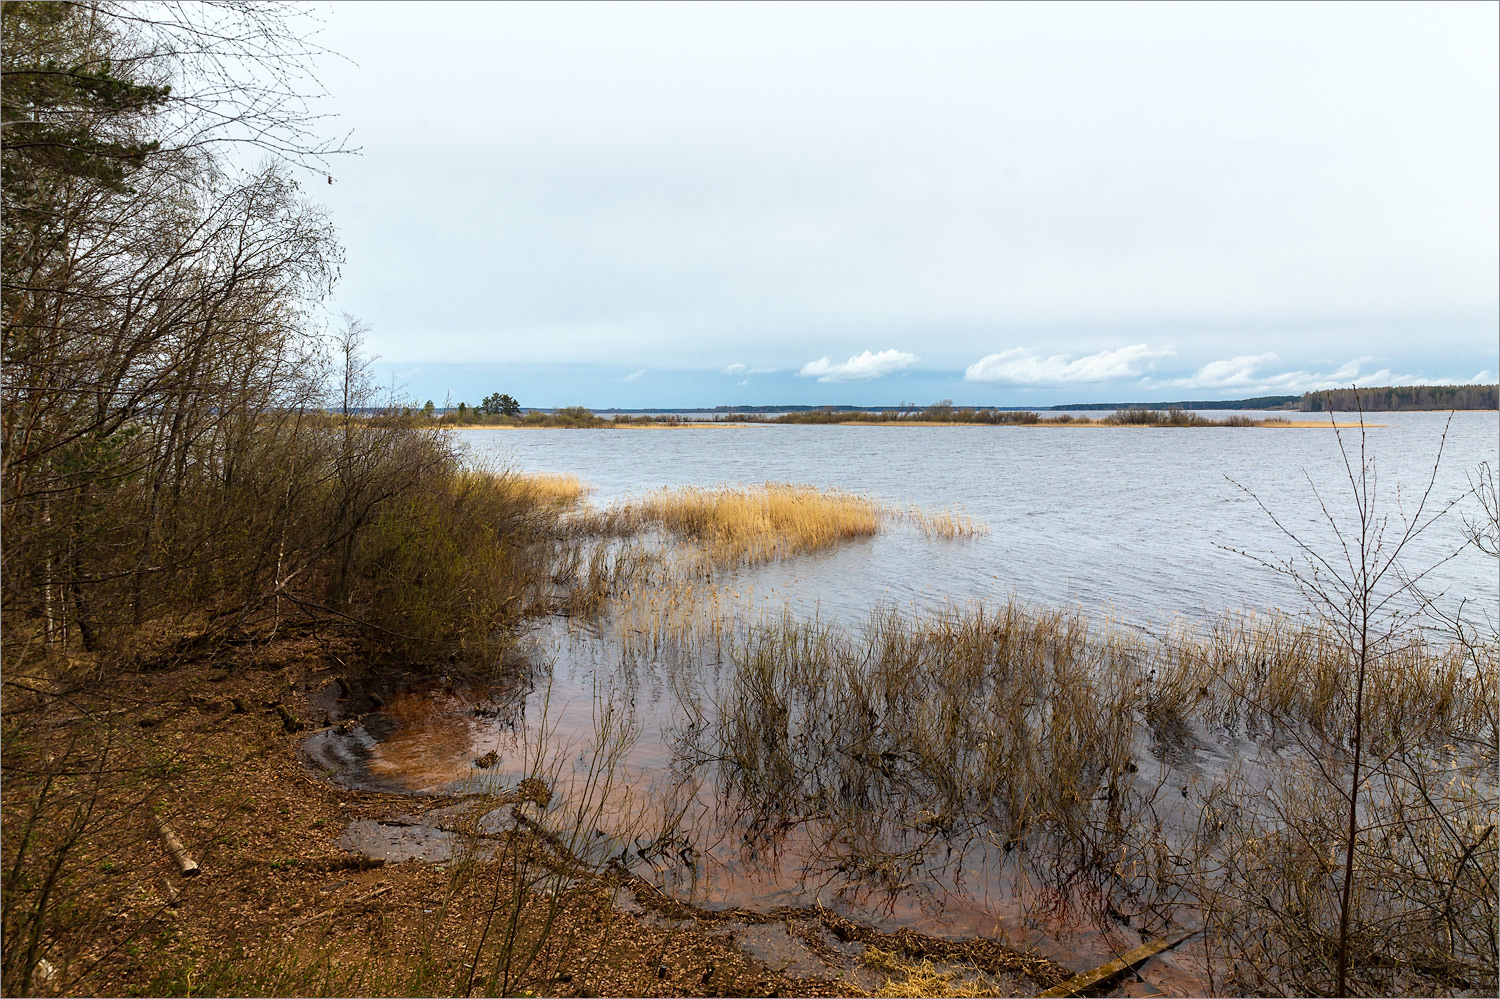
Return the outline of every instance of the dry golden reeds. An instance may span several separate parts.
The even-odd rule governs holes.
[[[1168,917],[1185,905],[1211,912],[1238,951],[1215,958],[1240,988],[1294,981],[1327,985],[1302,962],[1328,949],[1332,858],[1340,839],[1339,813],[1319,787],[1327,770],[1349,765],[1341,746],[1351,711],[1337,681],[1349,651],[1326,629],[1286,617],[1225,617],[1204,634],[1179,630],[1156,641],[1091,625],[1078,613],[1035,611],[1015,604],[914,618],[883,611],[861,632],[786,617],[745,626],[727,646],[728,671],[717,679],[716,714],[697,750],[720,767],[719,782],[752,832],[797,816],[816,816],[803,867],[876,892],[903,893],[938,859],[985,850],[1039,890],[1036,904],[1097,914],[1115,904]],[[1426,990],[1434,979],[1483,981],[1494,972],[1493,926],[1496,828],[1494,793],[1496,663],[1494,652],[1444,645],[1415,633],[1380,649],[1365,694],[1365,741],[1382,755],[1368,802],[1369,826],[1383,837],[1361,841],[1357,925],[1361,940],[1399,940],[1404,953],[1418,954],[1424,932],[1435,941],[1412,974],[1392,977],[1376,962],[1360,969],[1361,982]],[[1209,739],[1261,746],[1259,759],[1217,770],[1197,762]],[[923,970],[895,990],[969,988]]]
[[[905,518],[915,525],[928,537],[946,539],[966,539],[990,535],[989,524],[974,517],[959,507],[950,507],[930,512],[915,505],[909,505],[904,512]]]
[[[869,498],[837,490],[820,490],[813,486],[784,483],[767,483],[763,485],[708,488],[687,487],[657,491],[626,508],[626,515],[641,524],[656,526],[701,545],[715,562],[753,564],[827,547],[845,539],[875,535],[884,516],[880,504]]]
[[[519,495],[535,505],[566,509],[577,505],[588,490],[574,474],[545,472],[510,472],[505,477],[509,486]]]

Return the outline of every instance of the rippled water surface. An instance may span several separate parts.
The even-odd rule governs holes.
[[[1255,500],[1322,551],[1337,544],[1320,516],[1319,495],[1347,527],[1350,489],[1337,439],[1330,429],[775,426],[599,430],[475,429],[463,432],[476,456],[535,471],[573,472],[593,488],[596,505],[664,486],[790,481],[840,488],[930,509],[958,506],[990,525],[990,536],[962,542],[935,541],[901,529],[793,563],[756,570],[754,579],[806,610],[815,604],[824,615],[857,620],[883,599],[904,607],[1016,597],[1031,603],[1075,605],[1147,626],[1234,610],[1300,608],[1304,602],[1294,586],[1236,550],[1274,562],[1295,551]],[[1416,509],[1442,443],[1444,451],[1426,510],[1438,509],[1461,496],[1479,463],[1497,461],[1498,414],[1395,413],[1377,415],[1362,440],[1375,469],[1378,508],[1393,517]],[[1493,616],[1500,607],[1495,565],[1470,550],[1444,564],[1428,579],[1427,591]],[[1407,566],[1424,569],[1461,545],[1461,517],[1440,520],[1409,552]],[[1342,434],[1357,469],[1362,439],[1356,429]]]
[[[1337,551],[1324,508],[1347,530],[1351,522],[1350,486],[1338,439],[1330,429],[1213,429],[789,426],[600,429],[596,430],[476,429],[463,432],[476,459],[532,471],[572,472],[590,486],[596,507],[662,487],[786,481],[836,488],[933,511],[959,507],[990,528],[984,537],[948,540],[927,537],[906,521],[827,551],[731,573],[720,582],[772,612],[821,617],[856,633],[877,607],[926,610],[1014,598],[1033,606],[1067,605],[1150,633],[1173,621],[1200,625],[1221,612],[1306,606],[1294,583],[1256,561],[1278,562],[1296,551],[1266,511],[1322,553]],[[601,712],[630,728],[634,738],[620,765],[621,786],[670,813],[671,841],[614,843],[665,889],[713,905],[834,905],[862,918],[945,933],[995,936],[1084,968],[1141,941],[1132,930],[1038,917],[1029,872],[981,815],[940,841],[923,832],[921,809],[907,816],[924,851],[892,891],[876,891],[846,864],[862,853],[841,828],[812,816],[758,812],[733,787],[733,773],[701,748],[723,698],[733,652],[724,646],[644,655],[624,649],[618,630],[558,619],[538,623],[531,636],[540,672],[507,691],[476,691],[439,680],[391,695],[351,733],[324,732],[307,743],[315,764],[356,784],[422,795],[517,783],[542,751],[564,761],[558,773],[586,774],[597,750]],[[1426,496],[1425,517],[1461,499],[1481,462],[1497,460],[1497,414],[1381,414],[1381,426],[1342,435],[1357,470],[1362,444],[1374,466],[1377,510],[1391,518],[1391,541]],[[1441,562],[1424,581],[1425,592],[1477,619],[1500,616],[1495,562],[1462,547],[1465,506],[1461,503],[1416,539],[1404,562],[1413,573]],[[1237,766],[1258,774],[1260,747],[1247,740],[1186,731],[1166,750],[1140,733],[1135,750],[1141,786],[1182,786],[1168,800],[1186,825],[1202,788]],[[391,858],[443,855],[446,833],[402,821],[351,832],[351,846]],[[1159,961],[1155,981],[1182,995],[1204,988],[1190,947]]]

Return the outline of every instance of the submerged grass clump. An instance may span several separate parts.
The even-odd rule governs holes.
[[[728,653],[733,670],[721,695],[719,724],[709,754],[726,762],[724,779],[748,810],[769,824],[777,813],[818,817],[827,841],[822,862],[829,870],[852,873],[896,893],[911,884],[934,851],[992,839],[1009,850],[1035,834],[1068,855],[1066,870],[1085,871],[1109,863],[1118,835],[1141,804],[1132,779],[1137,715],[1147,696],[1139,681],[1140,645],[1120,635],[1090,635],[1088,624],[1079,614],[1032,613],[1014,605],[913,621],[888,611],[874,617],[861,636],[815,622],[786,619],[749,629]]]
[[[717,722],[697,731],[688,751],[718,767],[719,792],[739,820],[747,850],[772,856],[784,830],[795,827],[803,881],[895,897],[937,877],[961,891],[965,868],[987,865],[1035,908],[1102,919],[1124,911],[1146,933],[1184,922],[1212,927],[1209,950],[1227,991],[1330,987],[1328,957],[1337,934],[1338,860],[1347,842],[1337,787],[1351,764],[1346,645],[1320,627],[1285,617],[1225,617],[1201,635],[1181,630],[1156,641],[1093,626],[1079,613],[1031,610],[1012,604],[915,618],[882,611],[861,632],[788,617],[745,627],[724,652],[730,670],[717,683]],[[1500,665],[1493,645],[1451,645],[1414,633],[1393,637],[1381,647],[1364,696],[1364,743],[1378,762],[1368,767],[1351,918],[1357,980],[1364,991],[1398,994],[1493,986],[1496,975],[1497,814],[1494,769],[1500,753],[1495,704]]]
[[[952,507],[930,512],[915,505],[909,505],[905,512],[906,519],[917,526],[922,533],[930,538],[953,539],[966,539],[990,535],[990,528],[987,523],[974,517],[960,508]]]

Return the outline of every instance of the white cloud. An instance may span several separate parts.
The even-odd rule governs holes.
[[[773,367],[750,367],[743,363],[735,362],[721,369],[721,373],[727,375],[736,375],[745,374],[754,375],[774,373],[780,369]]]
[[[639,369],[623,378],[621,382],[630,382],[635,380],[646,374],[646,369]]]
[[[1138,377],[1151,368],[1155,360],[1172,355],[1171,349],[1154,349],[1145,344],[1136,344],[1075,358],[1068,354],[1043,356],[1024,348],[1012,348],[983,358],[968,367],[965,372],[965,381],[996,384],[1035,385],[1101,382]]]
[[[1360,385],[1365,386],[1384,386],[1429,383],[1435,379],[1395,372],[1388,367],[1366,369],[1376,359],[1369,357],[1354,358],[1331,371],[1274,370],[1282,361],[1275,352],[1258,355],[1245,355],[1205,364],[1190,376],[1163,381],[1160,385],[1178,388],[1216,390],[1234,390],[1245,395],[1264,394],[1294,394]],[[1478,377],[1487,376],[1482,371]]]
[[[910,366],[920,360],[916,355],[891,349],[875,353],[867,350],[843,363],[836,364],[827,356],[805,364],[797,373],[799,377],[816,377],[819,382],[865,381],[875,379]]]
[[[1244,355],[1225,360],[1210,362],[1189,377],[1173,380],[1171,384],[1182,387],[1201,388],[1219,388],[1242,387],[1258,384],[1264,379],[1259,373],[1264,367],[1281,362],[1279,356],[1273,352],[1259,355]]]
[[[721,373],[728,375],[733,375],[743,373],[748,370],[745,364],[736,362],[728,365],[722,369]]]
[[[760,374],[766,374],[775,373],[780,369],[773,367],[757,367],[755,368],[750,368],[748,373],[753,375]]]
[[[738,388],[739,387],[749,386],[749,378],[744,379],[737,383]]]

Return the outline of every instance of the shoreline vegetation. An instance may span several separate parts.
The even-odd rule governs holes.
[[[1066,413],[1053,416],[1031,411],[958,408],[941,404],[921,410],[868,412],[827,409],[785,413],[769,416],[758,414],[716,414],[706,417],[671,414],[620,414],[605,418],[583,407],[567,407],[551,412],[533,410],[520,415],[486,414],[471,410],[459,415],[455,410],[433,418],[438,425],[465,427],[507,427],[541,429],[607,429],[725,427],[811,425],[892,427],[977,426],[1061,428],[1133,427],[1138,428],[1351,428],[1362,424],[1348,421],[1300,420],[1281,415],[1261,417],[1234,416],[1216,418],[1181,409],[1160,410],[1126,409],[1096,419]],[[1362,423],[1367,428],[1380,424]]]
[[[399,415],[451,424],[582,428],[741,424],[1097,426],[1211,426],[1328,427],[1328,421],[1298,419],[1290,413],[1370,414],[1379,412],[1500,410],[1500,384],[1392,386],[1342,389],[1291,396],[1272,396],[1237,400],[1148,403],[1093,403],[1028,409],[956,406],[948,399],[923,408],[908,404],[891,407],[826,406],[718,406],[703,410],[592,410],[583,406],[525,409],[510,395],[492,394],[479,406],[436,407],[430,400],[422,408],[405,407]],[[1267,415],[1256,418],[1237,416],[1220,420],[1199,416],[1198,411],[1228,410],[1264,411]],[[1092,411],[1112,411],[1099,418],[1072,415]]]
[[[1205,990],[1229,994],[1494,994],[1497,976],[1497,635],[1456,619],[1369,630],[1372,594],[1414,591],[1421,569],[1393,562],[1411,533],[1371,506],[1362,456],[1347,467],[1364,528],[1308,590],[1329,597],[1300,619],[1226,623],[1154,643],[1089,625],[1079,614],[1006,605],[938,619],[877,615],[862,632],[798,620],[725,620],[714,583],[751,565],[857,543],[901,517],[937,544],[963,544],[986,529],[961,512],[884,510],[867,498],[792,485],[668,491],[616,508],[594,509],[580,480],[474,465],[449,421],[378,390],[355,316],[329,323],[323,306],[344,259],[331,220],[312,197],[339,145],[319,140],[311,59],[297,6],[218,6],[206,31],[195,5],[6,4],[3,9],[3,355],[0,642],[0,992],[9,995],[979,995],[1041,992],[1077,971],[983,936],[959,941],[855,919],[824,905],[712,912],[692,897],[696,845],[683,842],[671,793],[645,786],[623,764],[641,729],[628,704],[600,695],[586,746],[527,745],[516,781],[492,779],[482,757],[455,792],[416,796],[348,780],[418,689],[494,689],[510,723],[553,664],[529,637],[545,621],[612,640],[632,676],[671,666],[685,689],[719,669],[726,697],[700,700],[696,772],[745,816],[737,842],[775,854],[775,831],[819,823],[829,865],[814,873],[902,898],[927,860],[968,836],[1034,875],[1026,901],[1066,930],[1092,920],[1117,935],[1201,929]],[[1500,495],[1485,464],[1461,512],[1464,543],[1500,558]],[[346,846],[356,827],[399,836],[426,822],[447,851],[374,857]],[[1174,768],[1216,738],[1266,769],[1178,783]],[[797,941],[827,972],[792,971],[752,947],[751,929]],[[1203,426],[1195,415],[1123,412],[1121,426]],[[439,743],[481,720],[477,705],[428,731]],[[226,151],[248,142],[269,159],[247,172]],[[326,768],[312,762],[313,738],[348,750]],[[627,427],[576,408],[541,418]],[[489,408],[518,411],[516,400],[496,392]]]

